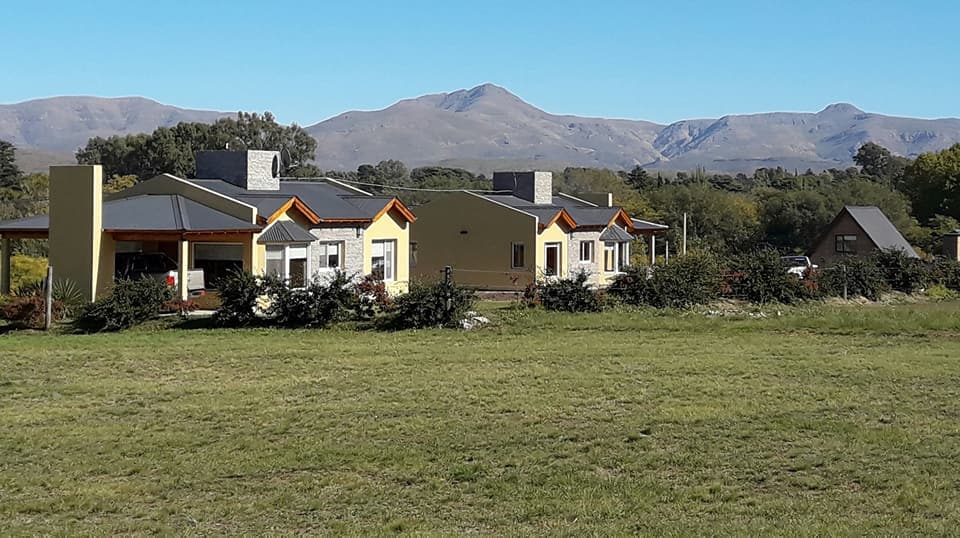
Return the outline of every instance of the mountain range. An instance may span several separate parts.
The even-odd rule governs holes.
[[[638,165],[653,169],[687,170],[700,166],[712,171],[749,172],[759,167],[811,168],[815,170],[852,166],[857,147],[870,140],[906,157],[941,149],[960,142],[960,119],[920,119],[888,116],[865,112],[850,104],[833,104],[816,113],[766,113],[680,121],[667,125],[635,120],[595,118],[550,114],[528,103],[498,85],[486,84],[470,89],[406,99],[379,111],[349,111],[305,128],[317,141],[316,164],[324,169],[355,169],[359,164],[397,158],[409,166],[438,165],[459,166],[484,172],[500,168],[556,168],[566,166],[629,168]],[[0,138],[15,143],[37,168],[54,161],[69,162],[71,153],[93,136],[147,132],[183,121],[209,122],[231,113],[176,108],[143,98],[56,97],[0,106]]]

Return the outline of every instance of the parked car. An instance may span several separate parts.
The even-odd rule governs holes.
[[[819,267],[812,263],[808,256],[782,256],[781,261],[786,269],[787,273],[795,275],[802,279],[811,271],[816,269]]]
[[[172,287],[178,286],[179,273],[176,261],[162,253],[117,253],[115,260],[115,278],[139,279],[144,277],[162,280]],[[200,296],[205,294],[204,275],[203,269],[192,269],[187,272],[188,293],[192,296]]]

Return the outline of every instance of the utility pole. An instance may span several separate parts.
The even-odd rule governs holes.
[[[682,243],[682,254],[685,255],[687,254],[687,213],[683,213],[683,220]]]

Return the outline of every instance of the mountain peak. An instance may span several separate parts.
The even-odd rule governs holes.
[[[851,116],[865,113],[862,110],[850,103],[835,103],[829,105],[819,112],[817,113],[822,115]]]
[[[446,110],[457,112],[465,112],[482,104],[486,104],[494,106],[510,104],[525,104],[522,100],[504,88],[491,83],[485,83],[469,89],[458,90],[444,95],[437,107]]]

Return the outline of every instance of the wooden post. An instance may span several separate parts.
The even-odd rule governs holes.
[[[683,220],[682,243],[682,254],[686,256],[687,250],[687,213],[683,213]]]
[[[650,265],[651,267],[655,265],[656,259],[655,249],[656,241],[656,236],[653,232],[650,235]]]
[[[10,285],[11,280],[10,269],[11,247],[11,240],[7,237],[3,237],[0,241],[0,294],[8,294],[11,292]]]
[[[843,276],[843,299],[846,301],[848,298],[847,272],[846,264],[841,264],[841,268]]]
[[[45,283],[45,330],[49,330],[52,326],[53,308],[52,286],[53,282],[53,267],[48,265]]]
[[[448,265],[444,267],[444,287],[446,295],[447,295],[445,303],[446,310],[448,314],[452,309],[452,297],[450,287],[452,283],[452,267]]]

